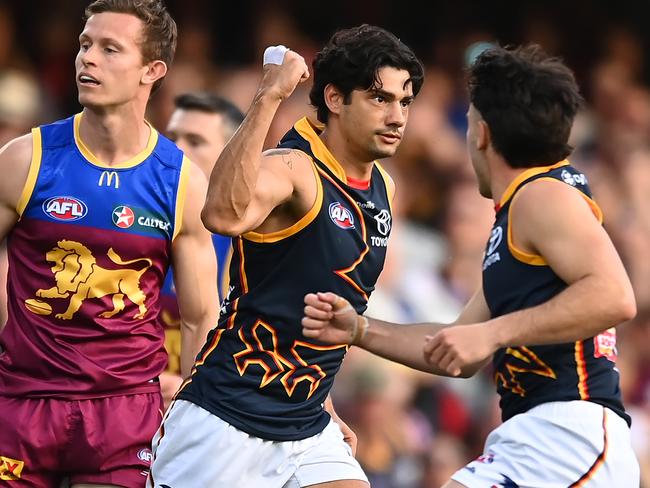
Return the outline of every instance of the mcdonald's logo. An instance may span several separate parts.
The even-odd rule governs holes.
[[[103,171],[99,179],[98,186],[103,187],[106,179],[106,186],[109,187],[113,186],[113,180],[115,180],[114,188],[118,189],[120,185],[119,174],[115,171]]]

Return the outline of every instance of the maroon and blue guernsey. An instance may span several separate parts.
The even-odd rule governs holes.
[[[8,321],[0,337],[0,394],[10,396],[80,399],[156,391],[160,388],[154,380],[165,367],[164,334],[159,322],[159,292],[170,262],[171,243],[179,230],[189,163],[176,146],[152,129],[146,149],[130,160],[117,166],[106,167],[97,160],[79,138],[80,115],[32,130],[33,154],[27,181],[17,208],[20,219],[8,237],[9,272],[8,277]]]

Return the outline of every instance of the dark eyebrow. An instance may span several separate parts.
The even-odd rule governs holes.
[[[379,96],[383,97],[386,101],[391,102],[396,99],[395,95],[388,92],[379,88],[371,88],[369,91],[372,97]],[[416,98],[412,95],[408,95],[401,98],[400,101],[405,102],[412,102]]]
[[[395,96],[392,94],[380,88],[370,88],[369,92],[371,96],[380,96],[384,98],[389,102],[394,100]]]

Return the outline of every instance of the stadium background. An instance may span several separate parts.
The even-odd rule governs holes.
[[[366,22],[389,28],[413,48],[426,65],[427,80],[412,110],[407,136],[396,156],[386,164],[398,183],[395,224],[386,268],[371,303],[370,315],[399,322],[452,321],[480,279],[481,254],[494,215],[490,203],[478,196],[464,145],[466,99],[463,84],[463,66],[488,42],[512,43],[539,42],[548,51],[564,58],[575,72],[587,101],[575,124],[571,140],[576,149],[571,160],[588,175],[597,200],[605,211],[605,224],[625,262],[637,294],[639,313],[635,320],[619,328],[619,364],[625,401],[634,419],[633,438],[642,466],[645,488],[650,486],[650,263],[650,107],[650,37],[647,26],[650,15],[650,2],[573,0],[540,2],[439,0],[416,6],[416,2],[330,0],[326,3],[298,2],[167,0],[180,28],[176,60],[162,89],[153,98],[148,117],[162,131],[177,93],[189,90],[213,90],[229,98],[246,111],[259,79],[261,53],[266,45],[284,43],[310,60],[335,29]],[[338,411],[359,434],[359,458],[376,488],[435,488],[467,460],[479,454],[486,433],[500,421],[489,370],[471,380],[447,380],[416,373],[353,349],[335,385],[334,396]],[[47,122],[78,111],[73,64],[85,1],[75,0],[0,0],[0,144],[24,132],[32,125]],[[280,110],[266,144],[271,147],[299,116],[311,112],[307,102],[308,86],[302,86]]]

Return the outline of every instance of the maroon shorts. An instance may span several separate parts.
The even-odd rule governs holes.
[[[25,399],[0,396],[0,486],[5,486],[3,479],[11,482],[6,485],[15,488],[24,487],[57,488],[63,478],[68,478],[71,483],[110,484],[133,488],[145,487],[151,459],[151,440],[162,420],[162,398],[157,392],[86,400],[69,400],[46,398]]]

